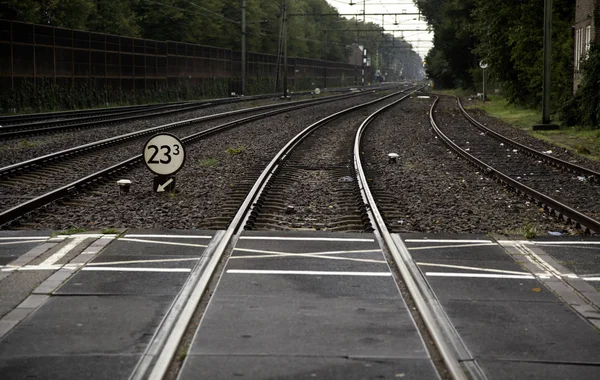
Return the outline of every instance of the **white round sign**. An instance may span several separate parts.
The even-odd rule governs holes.
[[[320,95],[320,91],[321,92],[319,88],[315,88],[314,93],[318,95],[319,93]]]
[[[175,173],[182,167],[185,160],[185,152],[182,142],[174,135],[167,133],[162,133],[154,136],[145,144],[143,154],[145,163],[151,172],[160,175],[170,175]]]
[[[481,60],[479,63],[480,68],[485,69],[489,66],[488,65],[484,60]]]

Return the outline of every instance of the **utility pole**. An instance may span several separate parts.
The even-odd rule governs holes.
[[[552,22],[552,0],[545,0],[544,5],[544,40],[543,44],[544,54],[544,62],[543,105],[543,115],[542,124],[550,124],[549,109],[550,87],[550,72],[551,50],[551,40],[552,32],[551,34]]]
[[[534,125],[533,130],[548,129],[558,129],[558,126],[550,123],[550,113],[549,109],[550,99],[551,75],[551,69],[552,27],[552,0],[544,0],[544,38],[543,42],[544,58],[543,83],[543,97],[542,124]]]
[[[287,16],[287,4],[286,0],[282,0],[284,1],[283,16],[283,20],[284,26],[283,30],[284,46],[284,64],[283,97],[287,98],[288,73],[287,62],[287,25],[288,21]]]
[[[246,0],[242,0],[242,16],[241,21],[242,19],[241,46],[241,88],[241,94],[245,96],[246,84]]]

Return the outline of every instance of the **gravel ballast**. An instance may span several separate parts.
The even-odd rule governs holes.
[[[124,228],[200,228],[204,220],[218,216],[237,189],[246,186],[260,171],[273,156],[288,140],[310,124],[332,113],[383,95],[371,94],[290,112],[247,124],[210,137],[186,147],[187,153],[186,164],[177,175],[177,193],[157,194],[152,192],[152,175],[143,165],[121,176],[133,182],[131,192],[121,194],[114,180],[96,188],[91,192],[75,197],[65,206],[53,204],[37,217],[29,216],[24,221],[29,226],[35,228],[63,229],[76,226],[91,229],[99,229],[111,227]],[[235,154],[236,148],[241,153]]]
[[[487,177],[448,149],[435,135],[429,123],[429,109],[434,99],[414,99],[401,103],[379,117],[367,129],[364,139],[364,146],[368,177],[372,179],[372,186],[377,200],[381,202],[380,209],[390,229],[395,232],[458,233],[517,233],[529,225],[541,232],[565,230],[565,225],[557,222],[542,210]],[[397,153],[399,157],[396,163],[389,163],[388,153]]]

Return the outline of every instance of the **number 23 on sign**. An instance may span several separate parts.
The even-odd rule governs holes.
[[[151,172],[160,175],[170,175],[175,173],[182,167],[185,160],[185,151],[182,142],[174,135],[166,133],[162,133],[154,136],[145,144],[143,154],[145,163]]]

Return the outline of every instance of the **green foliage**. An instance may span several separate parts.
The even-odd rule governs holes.
[[[214,158],[208,158],[206,159],[200,160],[198,163],[199,166],[204,167],[210,167],[214,166],[219,162]]]
[[[484,59],[490,64],[488,70],[488,80],[500,86],[510,102],[536,107],[541,105],[543,65],[543,12],[544,2],[536,0],[421,0],[417,4],[434,30],[434,47],[426,58],[428,75],[434,80],[435,88],[472,87],[475,83],[480,89],[481,71],[477,63]],[[555,0],[553,7],[553,37],[551,107],[555,109],[568,98],[572,87],[572,68],[573,42],[571,27],[574,15],[574,2],[570,0]]]
[[[600,42],[592,44],[587,59],[582,62],[583,77],[575,95],[568,101],[562,109],[561,116],[567,125],[580,125],[596,129],[600,129]]]
[[[20,147],[25,149],[32,148],[37,146],[37,143],[31,141],[24,139],[26,140],[21,141],[21,142],[19,145]]]
[[[482,0],[476,0],[476,6],[472,14],[474,20],[471,29],[478,41],[474,53],[482,59],[486,59],[490,64],[488,71],[491,77],[498,81],[509,101],[534,107],[540,106],[542,98],[543,52],[543,17],[544,3],[539,1],[501,0],[493,2]],[[551,73],[551,108],[555,109],[567,99],[572,87],[572,55],[573,47],[571,27],[574,15],[574,4],[568,0],[555,0],[553,6],[553,31]]]
[[[115,234],[119,235],[121,232],[118,230],[114,228],[106,228],[101,231],[102,234]]]
[[[527,239],[529,239],[533,238],[537,236],[537,228],[533,225],[529,223],[526,223],[521,230],[521,234]]]
[[[425,59],[427,63],[426,68],[428,75],[434,82],[435,88],[451,88],[455,87],[470,88],[473,84],[470,70],[476,66],[477,61],[472,52],[475,46],[475,39],[470,30],[472,24],[471,13],[474,8],[475,0],[421,0],[417,4],[434,31],[434,45]]]
[[[77,228],[73,227],[66,230],[56,232],[50,235],[52,237],[60,235],[71,235],[79,233],[87,232],[88,230],[85,228]]]
[[[231,148],[233,147],[227,148],[226,152],[231,156],[239,155],[240,154],[244,153],[245,149],[243,146],[241,146],[237,148]]]

